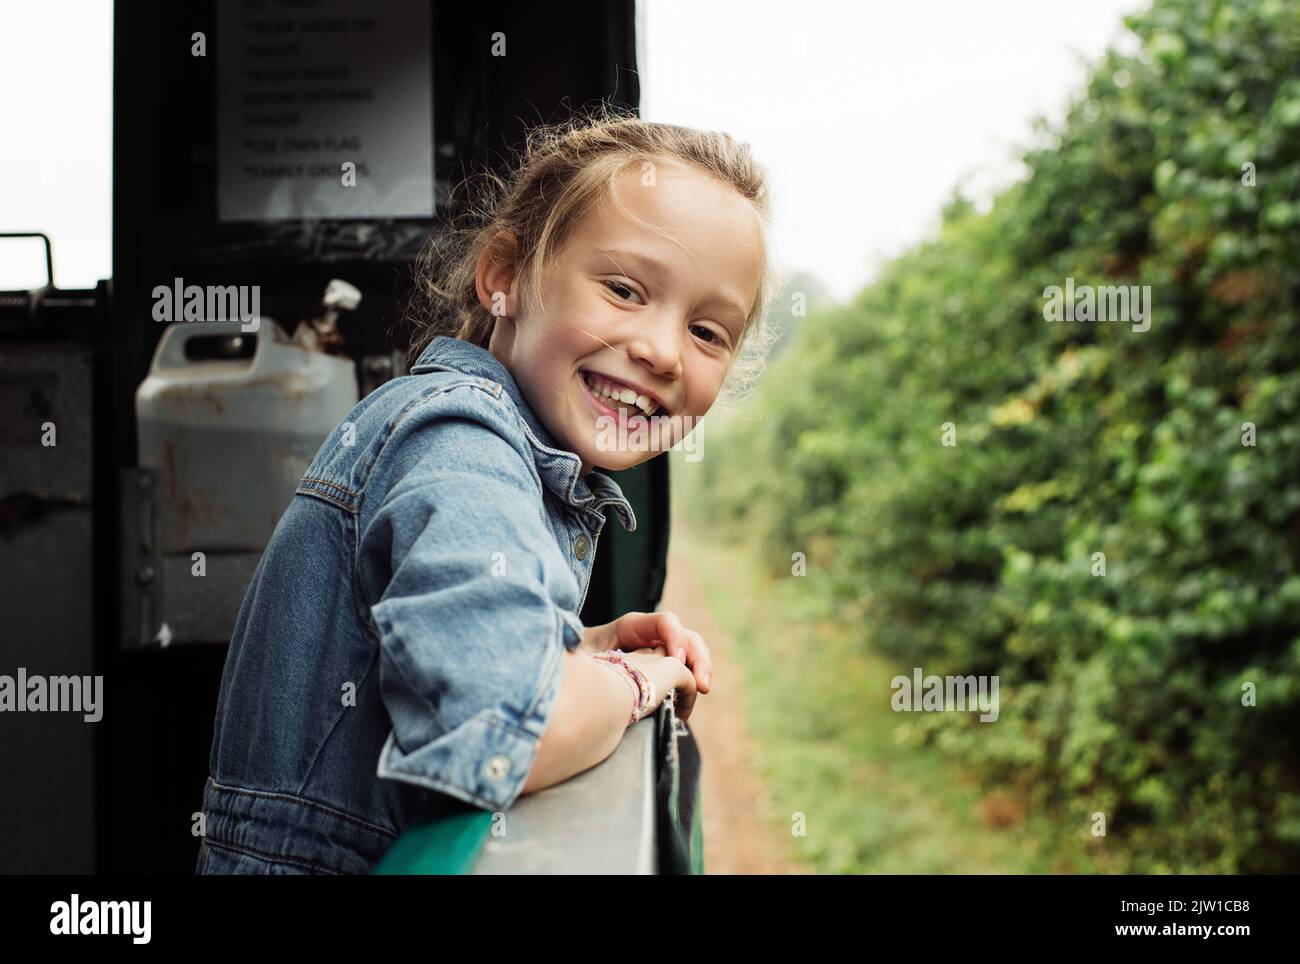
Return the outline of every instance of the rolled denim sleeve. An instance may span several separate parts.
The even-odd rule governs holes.
[[[369,609],[380,640],[379,686],[392,727],[378,760],[378,776],[441,791],[484,809],[507,809],[521,793],[558,694],[565,648],[576,648],[581,638],[581,621],[552,598],[546,576],[567,565],[546,522],[539,485],[492,402],[437,400],[426,405],[417,431],[409,432],[393,479],[361,538],[361,552],[384,560],[391,574],[382,595]]]

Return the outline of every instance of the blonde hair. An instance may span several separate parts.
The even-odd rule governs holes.
[[[733,400],[749,393],[766,364],[767,355],[780,333],[765,323],[767,308],[779,285],[766,245],[770,216],[766,171],[753,160],[749,148],[726,134],[646,121],[619,109],[604,105],[576,114],[563,123],[534,127],[527,133],[525,149],[506,178],[485,170],[478,181],[468,177],[457,189],[470,192],[461,214],[443,231],[432,234],[413,266],[413,289],[405,316],[416,327],[409,356],[412,363],[436,335],[449,335],[487,348],[496,318],[479,300],[476,285],[477,266],[483,252],[516,269],[529,304],[537,301],[542,266],[557,255],[583,217],[606,199],[641,224],[618,200],[615,185],[622,172],[647,162],[676,161],[705,172],[750,201],[759,217],[762,266],[759,286],[721,394]]]

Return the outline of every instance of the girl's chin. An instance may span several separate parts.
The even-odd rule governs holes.
[[[646,444],[644,450],[635,447],[635,443],[630,439],[628,449],[618,448],[614,449],[602,448],[594,437],[582,450],[577,451],[584,464],[600,469],[611,471],[620,471],[632,468],[654,457],[660,453]]]
[[[621,452],[594,451],[584,455],[580,453],[580,457],[586,465],[598,470],[619,471],[630,468],[649,457],[652,453]]]

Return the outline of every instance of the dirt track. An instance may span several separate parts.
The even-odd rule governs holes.
[[[746,732],[740,667],[734,662],[734,641],[727,637],[715,621],[700,589],[688,556],[670,550],[668,572],[660,609],[674,611],[686,627],[702,633],[713,659],[712,692],[699,698],[688,722],[700,747],[702,762],[702,804],[705,872],[711,874],[774,874],[811,873],[791,859],[789,842],[778,832],[782,822],[765,820],[769,805],[765,788],[753,769],[752,745]]]

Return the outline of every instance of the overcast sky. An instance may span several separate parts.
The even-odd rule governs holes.
[[[913,0],[905,2],[808,0],[650,0],[640,5],[643,112],[648,119],[722,129],[751,144],[771,173],[775,200],[774,249],[784,265],[817,273],[837,297],[848,298],[869,277],[875,265],[934,230],[939,209],[956,183],[980,197],[1020,175],[1016,147],[1026,141],[1036,112],[1058,119],[1085,76],[1079,56],[1094,58],[1121,33],[1121,14],[1145,6],[1142,0]],[[0,152],[0,230],[45,229],[55,240],[57,283],[88,287],[111,272],[111,3],[106,0],[44,0],[6,4],[0,15],[0,101],[5,131]],[[19,257],[8,246],[0,261],[0,288],[39,284],[37,257]]]
[[[64,287],[89,287],[111,274],[112,7],[108,0],[16,0],[0,7],[0,214],[0,231],[42,230],[51,236],[55,249],[56,283]],[[44,269],[38,246],[4,240],[0,249],[0,288],[30,287],[44,282]]]
[[[1086,77],[1081,58],[1093,59],[1123,34],[1122,15],[1148,6],[1140,0],[931,0],[840,2],[829,0],[649,0],[644,4],[642,50],[643,115],[648,119],[723,130],[752,145],[758,158],[770,171],[775,203],[773,243],[782,264],[816,273],[840,299],[852,296],[882,259],[896,254],[937,227],[939,212],[955,184],[981,200],[1023,174],[1017,146],[1028,142],[1035,113],[1058,120]]]

